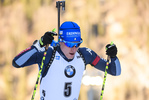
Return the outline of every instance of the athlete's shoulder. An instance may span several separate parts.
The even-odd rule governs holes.
[[[80,47],[79,50],[85,59],[86,63],[86,64],[90,64],[96,57],[97,55],[94,51],[89,48],[85,47]]]
[[[79,47],[79,51],[84,55],[90,56],[95,54],[95,52],[89,48],[85,47],[81,47],[80,49]]]

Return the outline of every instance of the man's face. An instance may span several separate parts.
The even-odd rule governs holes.
[[[66,46],[65,43],[61,42],[60,43],[60,47],[65,56],[69,59],[73,59],[75,54],[77,51],[79,47],[75,47],[75,46],[71,48]]]

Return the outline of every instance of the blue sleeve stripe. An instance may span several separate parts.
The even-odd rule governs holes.
[[[18,59],[16,60],[16,64],[20,65],[19,66],[23,65],[33,54],[37,51],[35,48],[31,50],[23,55]]]
[[[121,73],[121,67],[120,63],[118,59],[115,60],[116,68],[116,76],[120,75]]]

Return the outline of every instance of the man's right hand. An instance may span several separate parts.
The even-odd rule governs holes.
[[[49,31],[47,32],[43,35],[39,41],[41,47],[42,47],[48,44],[51,44],[54,38],[53,36],[56,36],[58,34],[54,32]]]

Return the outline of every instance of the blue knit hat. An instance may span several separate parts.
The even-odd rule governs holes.
[[[80,28],[77,23],[69,21],[67,21],[63,23],[60,27],[59,33],[59,37],[58,41],[61,42],[63,42],[64,39],[64,41],[73,42],[80,42],[81,40],[81,35]]]

